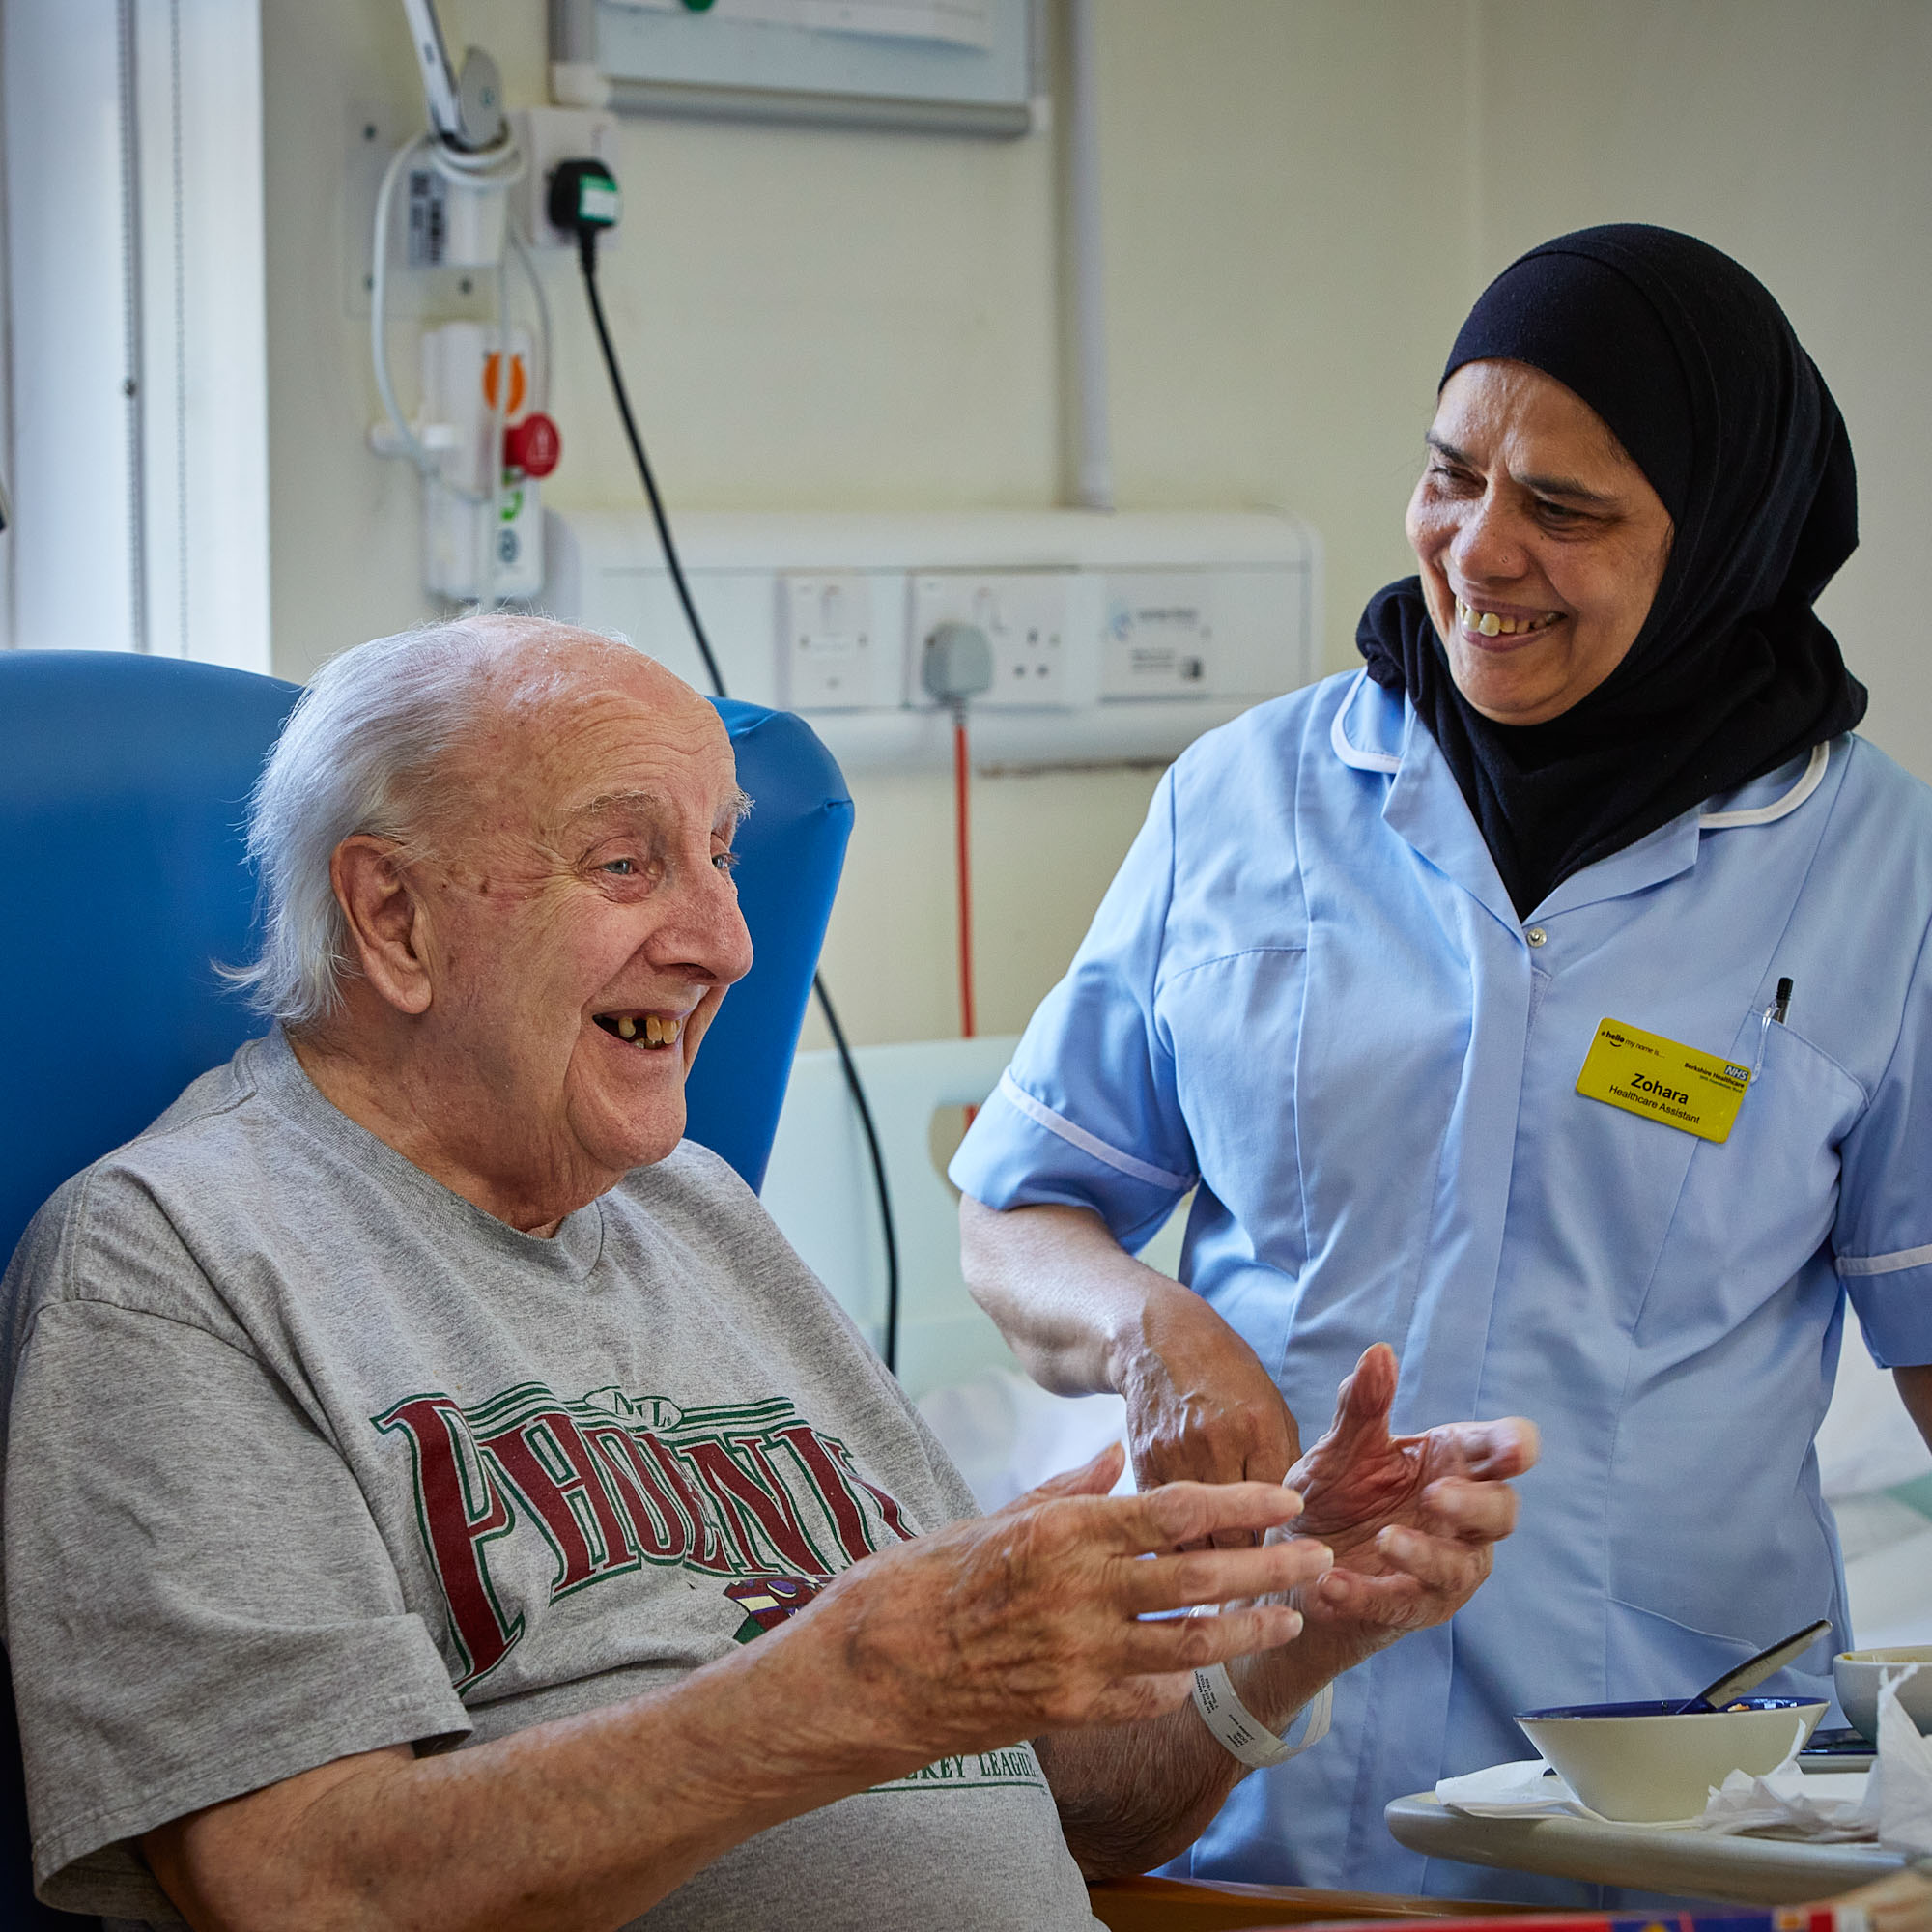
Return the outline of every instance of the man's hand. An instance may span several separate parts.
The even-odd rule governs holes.
[[[1321,1536],[1334,1548],[1336,1568],[1299,1597],[1312,1618],[1326,1623],[1354,1622],[1376,1636],[1372,1649],[1403,1633],[1444,1621],[1463,1605],[1491,1572],[1492,1546],[1514,1528],[1518,1500],[1508,1481],[1534,1466],[1538,1448],[1537,1430],[1523,1418],[1444,1425],[1414,1435],[1391,1436],[1388,1425],[1397,1380],[1396,1359],[1385,1344],[1369,1348],[1340,1390],[1334,1423],[1287,1476],[1307,1502],[1295,1533]]]
[[[1177,1556],[1175,1546],[1231,1530],[1255,1539],[1299,1516],[1301,1497],[1275,1485],[1175,1486],[1141,1496],[1107,1495],[1122,1465],[1117,1444],[1084,1469],[1057,1479],[1000,1512],[877,1553],[842,1573],[788,1623],[666,1689],[457,1751],[416,1758],[406,1746],[336,1760],[145,1833],[142,1848],[169,1896],[199,1932],[251,1925],[400,1924],[427,1932],[493,1932],[509,1922],[540,1932],[629,1922],[708,1861],[758,1831],[952,1753],[991,1749],[1053,1732],[1173,1712],[1187,1697],[1195,1666],[1290,1642],[1303,1619],[1281,1600],[1210,1617],[1141,1622],[1146,1613],[1285,1593],[1313,1584],[1333,1559],[1315,1538]]]
[[[837,1578],[782,1634],[821,1656],[820,1672],[843,1674],[872,1744],[900,1739],[914,1763],[1075,1726],[1127,1722],[1174,1710],[1189,1695],[1194,1668],[1288,1643],[1303,1625],[1285,1594],[1316,1583],[1333,1558],[1314,1537],[1260,1542],[1301,1515],[1301,1497],[1274,1483],[1178,1484],[1122,1498],[1106,1494],[1121,1471],[1121,1451],[1115,1444],[1083,1469],[1055,1479],[991,1517],[964,1522],[868,1559]],[[1245,1605],[1214,1617],[1144,1620],[1153,1613],[1239,1601]],[[1236,1548],[1191,1548],[1218,1537],[1238,1541]]]
[[[1301,1640],[1264,1655],[1243,1657],[1232,1672],[1238,1696],[1263,1723],[1281,1727],[1328,1681],[1405,1633],[1450,1618],[1489,1574],[1492,1544],[1510,1531],[1517,1512],[1507,1479],[1532,1466],[1537,1447],[1534,1428],[1519,1421],[1453,1426],[1393,1439],[1387,1426],[1397,1377],[1392,1352],[1379,1345],[1370,1350],[1341,1390],[1335,1426],[1288,1472],[1289,1493],[1303,1491],[1307,1507],[1292,1524],[1267,1530],[1265,1547],[1318,1536],[1333,1546],[1337,1566],[1294,1593],[1310,1621]],[[1246,1771],[1189,1711],[1160,1722],[1047,1737],[1039,1746],[1070,1845],[1090,1879],[1147,1869],[1192,1842]]]

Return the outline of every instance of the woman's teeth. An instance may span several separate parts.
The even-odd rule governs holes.
[[[660,1018],[654,1014],[644,1014],[641,1019],[628,1014],[611,1020],[599,1015],[598,1024],[623,1040],[648,1047],[666,1047],[676,1044],[680,1038],[684,1022],[681,1017]]]
[[[1532,618],[1517,618],[1502,616],[1493,611],[1479,612],[1458,599],[1456,609],[1459,624],[1485,637],[1524,635],[1543,629],[1555,622],[1560,613],[1547,611]]]

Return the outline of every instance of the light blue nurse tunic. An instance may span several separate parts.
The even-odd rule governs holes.
[[[1833,1388],[1847,1290],[1880,1362],[1932,1362],[1932,792],[1857,736],[1841,738],[1568,878],[1520,921],[1447,763],[1406,701],[1354,673],[1270,701],[1199,742],[1173,767],[1065,978],[1042,1005],[951,1169],[959,1187],[994,1208],[1055,1202],[1090,1208],[1133,1250],[1193,1187],[1182,1276],[1251,1344],[1311,1440],[1362,1348],[1385,1339],[1401,1358],[1398,1429],[1521,1412],[1541,1425],[1544,1452],[1490,1581],[1449,1626],[1405,1638],[1337,1684],[1333,1734],[1317,1750],[1244,1781],[1190,1857],[1201,1876],[1575,1902],[1580,1889],[1421,1859],[1387,1836],[1383,1805],[1447,1776],[1533,1754],[1511,1715],[1549,1705],[1690,1693],[1734,1662],[1822,1614],[1837,1632],[1765,1689],[1830,1695],[1829,1656],[1846,1641],[1841,1567],[1811,1444]],[[1757,1068],[1727,1143],[1710,1143],[1576,1093],[1586,1050],[1606,1016]],[[1782,977],[1794,981],[1786,1025],[1765,1021]]]

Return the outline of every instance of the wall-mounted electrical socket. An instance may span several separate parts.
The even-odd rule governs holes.
[[[974,753],[982,763],[1020,766],[1172,757],[1195,738],[1257,702],[1320,674],[1321,551],[1314,530],[1290,515],[1267,512],[1093,512],[1059,510],[924,514],[689,512],[678,517],[678,538],[690,584],[733,696],[802,710],[845,769],[948,769],[953,753],[951,707],[930,697],[921,675],[928,637],[949,619],[982,630],[995,657],[994,688],[970,700]],[[560,616],[622,635],[696,685],[705,678],[648,515],[571,510],[547,520],[545,596]]]
[[[1006,573],[922,572],[913,577],[910,635],[915,652],[942,622],[969,623],[985,634],[993,651],[993,685],[973,702],[976,708],[1060,709],[1079,702],[1066,650],[1068,572],[1042,570]],[[913,702],[933,701],[915,682],[907,694]]]
[[[513,135],[526,157],[526,173],[512,188],[512,217],[521,236],[533,247],[576,248],[576,236],[553,226],[548,215],[548,192],[558,163],[571,159],[597,159],[620,182],[618,123],[613,113],[580,108],[541,106],[516,110],[508,116]],[[618,233],[614,227],[601,232],[598,244],[600,256],[611,252]]]
[[[780,636],[786,703],[793,709],[861,709],[897,701],[898,664],[875,642],[871,582],[866,573],[813,575],[780,579]]]

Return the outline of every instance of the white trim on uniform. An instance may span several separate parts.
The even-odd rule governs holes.
[[[1861,1257],[1839,1256],[1836,1260],[1837,1272],[1842,1276],[1868,1276],[1885,1274],[1932,1264],[1932,1244],[1877,1256]]]
[[[1338,708],[1331,723],[1330,740],[1335,755],[1345,764],[1355,769],[1391,773],[1401,769],[1400,755],[1358,748],[1347,737],[1345,720],[1367,680],[1367,671],[1356,672],[1353,684]]]
[[[1753,827],[1774,823],[1800,809],[1811,797],[1825,778],[1830,758],[1829,742],[1812,747],[1804,771],[1781,797],[1765,806],[1700,813],[1699,830]],[[1390,773],[1400,770],[1400,755],[1357,746],[1347,736],[1346,722],[1368,678],[1365,670],[1357,672],[1350,688],[1334,714],[1329,732],[1331,748],[1340,761],[1354,769]]]
[[[1009,1071],[1003,1073],[998,1090],[1000,1095],[1029,1119],[1080,1151],[1131,1179],[1181,1192],[1195,1184],[1196,1176],[1172,1173],[1118,1150],[1039,1102],[1019,1086]]]
[[[1699,819],[1699,830],[1760,826],[1775,822],[1796,810],[1805,803],[1823,781],[1830,759],[1830,743],[1820,743],[1812,748],[1804,772],[1780,798],[1763,807],[1702,813]]]

